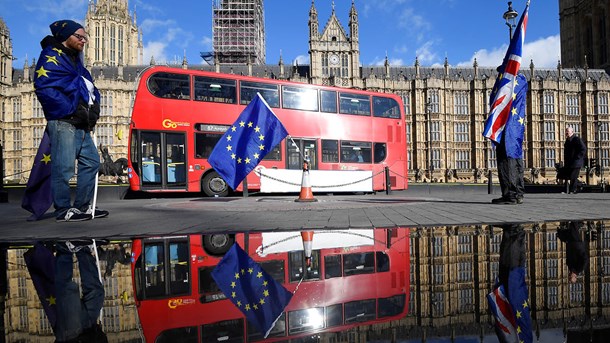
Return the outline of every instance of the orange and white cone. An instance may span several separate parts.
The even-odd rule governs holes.
[[[303,244],[305,258],[306,266],[309,267],[311,266],[312,246],[313,234],[315,233],[312,231],[302,231],[301,233]]]
[[[313,196],[311,185],[309,177],[309,161],[306,159],[303,164],[303,172],[301,188],[299,198],[294,201],[298,202],[316,202],[317,200]]]

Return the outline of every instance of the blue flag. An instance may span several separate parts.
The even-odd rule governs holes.
[[[259,93],[243,111],[234,123],[221,138],[214,148],[208,160],[210,164],[229,185],[232,189],[236,189],[242,181],[258,164],[266,155],[270,151],[286,137],[288,133],[261,95]]]
[[[39,220],[51,206],[53,202],[51,188],[51,183],[50,179],[51,173],[51,143],[50,138],[46,129],[34,160],[24,195],[22,201],[22,207],[33,214],[28,220]]]
[[[56,327],[57,314],[55,286],[55,257],[49,249],[38,241],[33,248],[28,249],[24,255],[24,259],[40,301],[47,317],[54,332]]]
[[[498,285],[487,297],[491,312],[494,316],[496,333],[499,340],[502,343],[508,342],[513,343],[529,343],[533,342],[532,328],[529,303],[528,300],[528,289],[525,280],[525,269],[522,267],[512,268],[509,274],[507,286],[508,290],[508,296],[503,284]]]
[[[220,289],[240,310],[252,324],[256,326],[266,338],[281,314],[292,298],[292,294],[270,276],[253,260],[247,254],[236,242],[218,264],[212,272],[212,276]]]
[[[522,56],[522,52],[528,20],[529,6],[529,0],[520,19],[505,56],[502,64],[498,69],[499,74],[496,80],[491,94],[490,103],[490,112],[488,117],[485,122],[483,136],[497,143],[500,143],[505,126],[510,115],[516,83],[515,83],[521,64]]]
[[[526,103],[528,87],[527,79],[523,74],[519,74],[515,82],[514,99],[511,105],[511,110],[504,129],[503,138],[506,151],[508,157],[518,159],[523,157],[523,150],[522,146],[524,137],[526,114]]]

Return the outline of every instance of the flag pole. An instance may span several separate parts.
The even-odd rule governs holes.
[[[99,166],[95,177],[94,195],[93,196],[92,202],[90,205],[91,207],[92,221],[95,217],[95,213],[97,198],[99,179]],[[93,130],[91,133],[94,145],[97,151],[97,144],[96,135]],[[98,264],[98,270],[99,268],[99,262]]]

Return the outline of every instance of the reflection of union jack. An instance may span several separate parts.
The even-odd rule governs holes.
[[[490,308],[496,320],[496,332],[500,342],[518,342],[517,327],[514,314],[513,313],[512,307],[509,303],[507,298],[504,293],[504,286],[500,285],[487,295]]]
[[[485,123],[483,135],[488,138],[500,144],[503,131],[511,110],[511,105],[514,99],[515,93],[514,94],[515,81],[520,68],[522,56],[522,51],[528,19],[529,1],[528,2],[511,41],[503,62],[498,71],[499,73],[490,97],[490,113]]]

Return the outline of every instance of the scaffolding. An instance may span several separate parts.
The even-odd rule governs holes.
[[[212,4],[213,8],[213,46],[216,63],[223,64],[245,64],[262,65],[266,64],[264,19],[263,0],[213,0]]]

